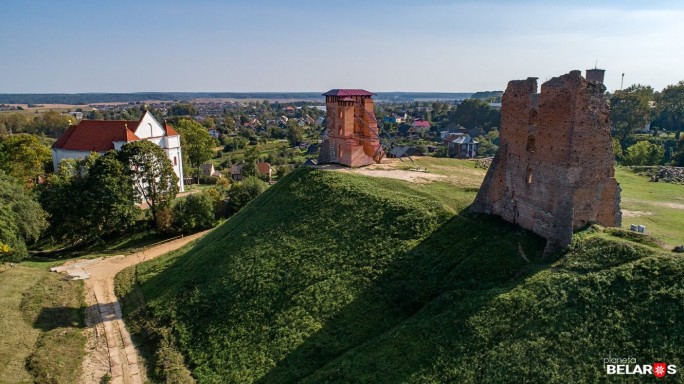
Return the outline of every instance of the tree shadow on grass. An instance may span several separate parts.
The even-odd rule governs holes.
[[[394,250],[399,241],[385,241],[386,250],[371,242],[386,232],[379,232],[377,223],[393,225],[398,213],[387,208],[382,217],[373,217],[375,225],[364,228],[355,215],[340,215],[337,207],[319,206],[309,214],[337,218],[333,225],[355,228],[352,234],[321,228],[314,234],[316,245],[305,253],[300,248],[310,243],[300,239],[285,238],[272,249],[259,249],[263,237],[298,233],[295,226],[310,222],[320,223],[303,212],[295,218],[282,217],[276,212],[266,218],[238,215],[237,220],[253,220],[245,227],[234,221],[224,230],[217,230],[198,242],[193,249],[166,266],[156,265],[164,271],[148,277],[144,283],[145,299],[133,300],[142,290],[134,289],[122,300],[157,302],[157,306],[172,298],[175,310],[159,315],[139,306],[140,312],[129,317],[140,325],[138,335],[150,346],[159,340],[149,330],[177,322],[184,326],[181,343],[203,359],[202,366],[193,366],[192,356],[188,360],[192,368],[203,375],[229,382],[256,380],[263,383],[296,382],[401,382],[434,363],[437,350],[458,348],[459,333],[465,326],[464,321],[498,295],[511,289],[548,264],[540,260],[545,240],[494,217],[470,215],[467,208],[445,221],[411,249]],[[229,251],[219,248],[224,244],[219,235],[233,242]],[[410,223],[403,222],[397,227],[411,235]],[[335,251],[335,260],[325,260],[329,250]],[[297,247],[298,255],[291,257],[290,247]],[[248,246],[251,258],[241,257]],[[390,232],[401,239],[403,232]],[[520,255],[521,248],[531,264]],[[333,309],[324,306],[342,303]]]
[[[439,350],[457,348],[459,335],[465,327],[464,320],[476,313],[493,298],[513,288],[546,265],[540,258],[545,240],[494,217],[468,215],[465,210],[452,218],[403,257],[398,258],[386,273],[374,280],[370,286],[345,307],[325,322],[322,328],[280,359],[275,366],[259,379],[259,383],[318,382],[402,382],[421,370],[434,364],[434,358]],[[526,262],[519,254],[519,249],[523,249],[531,263]]]
[[[71,327],[76,328],[83,328],[83,324],[80,317],[81,308],[60,307],[46,307],[41,308],[33,324],[34,328],[39,329],[44,332],[50,331],[57,328],[67,328]]]

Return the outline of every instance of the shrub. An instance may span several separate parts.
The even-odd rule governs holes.
[[[240,182],[234,184],[228,192],[228,206],[231,212],[234,213],[238,211],[248,203],[259,195],[267,188],[268,184],[256,177],[252,176],[247,178]]]
[[[199,184],[212,185],[216,185],[219,178],[216,176],[200,176],[199,179]]]
[[[156,218],[153,218],[155,227],[159,232],[164,233],[168,233],[172,232],[173,226],[172,228],[173,215],[171,209],[167,207],[162,207],[157,213]]]
[[[191,233],[199,230],[211,228],[215,224],[214,203],[208,194],[200,193],[202,194],[193,194],[177,201],[173,208],[173,228],[182,233]]]
[[[658,165],[664,156],[664,148],[660,145],[653,144],[647,141],[641,141],[627,148],[625,158],[625,163],[629,165]]]

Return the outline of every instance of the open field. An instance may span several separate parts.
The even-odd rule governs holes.
[[[80,375],[85,339],[82,334],[83,286],[82,281],[65,281],[58,275],[50,272],[41,266],[21,264],[12,268],[0,271],[0,362],[0,383],[76,383]]]
[[[61,113],[65,113],[69,111],[74,111],[78,108],[80,108],[85,112],[95,109],[87,105],[79,105],[57,104],[41,104],[40,106],[34,107],[29,108],[27,104],[8,104],[14,106],[19,106],[23,108],[23,110],[16,110],[0,111],[0,114],[8,114],[17,113],[25,115],[33,116],[50,111],[56,111]]]
[[[661,182],[654,183],[649,181],[648,177],[638,175],[623,167],[617,167],[616,176],[622,189],[622,196],[621,207],[623,211],[623,228],[629,228],[630,224],[645,225],[647,229],[647,233],[659,239],[670,246],[684,245],[684,185],[680,185]]]
[[[628,168],[619,166],[616,169],[616,177],[622,189],[621,196],[621,206],[623,213],[623,219],[622,228],[630,229],[630,224],[645,225],[648,233],[661,241],[669,248],[679,245],[684,245],[684,185],[680,185],[661,182],[657,183],[650,182],[648,177],[637,175]],[[445,183],[462,188],[479,188],[487,170],[477,167],[477,162],[473,160],[458,160],[443,158],[421,157],[414,158],[417,165],[428,170],[429,174],[425,175],[418,172],[404,172],[405,178],[389,172],[383,176],[400,179],[415,178],[419,180],[430,181],[436,181],[420,188],[436,191],[446,188]],[[400,169],[405,170],[414,165],[407,159],[402,162],[396,159],[387,159],[381,164],[362,169],[354,169],[342,168],[347,172],[363,174],[383,177],[382,170],[393,170]]]

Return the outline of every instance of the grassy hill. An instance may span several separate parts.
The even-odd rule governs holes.
[[[370,383],[515,382],[592,382],[604,380],[603,359],[608,356],[635,357],[644,365],[660,359],[679,366],[684,350],[684,267],[680,256],[666,252],[642,238],[618,230],[604,231],[596,227],[576,236],[575,242],[564,259],[541,259],[544,240],[495,218],[469,215],[466,211],[477,189],[440,182],[421,184],[335,172],[301,169],[288,176],[203,239],[179,251],[124,271],[117,279],[117,293],[123,298],[126,320],[139,341],[146,346],[158,377],[165,375],[180,383],[187,372],[179,365],[182,360],[200,383],[366,382]],[[458,165],[464,173],[473,173],[471,165]]]

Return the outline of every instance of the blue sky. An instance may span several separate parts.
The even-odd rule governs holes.
[[[453,92],[504,89],[508,80],[536,76],[542,80],[574,70],[598,66],[606,69],[606,84],[610,91],[620,87],[620,74],[625,72],[625,86],[635,83],[648,84],[657,89],[684,79],[684,3],[673,1],[496,1],[284,0],[279,1],[157,0],[118,1],[9,0],[0,7],[0,93],[63,92],[222,91],[324,91],[331,88],[363,88],[374,91],[440,91]]]

